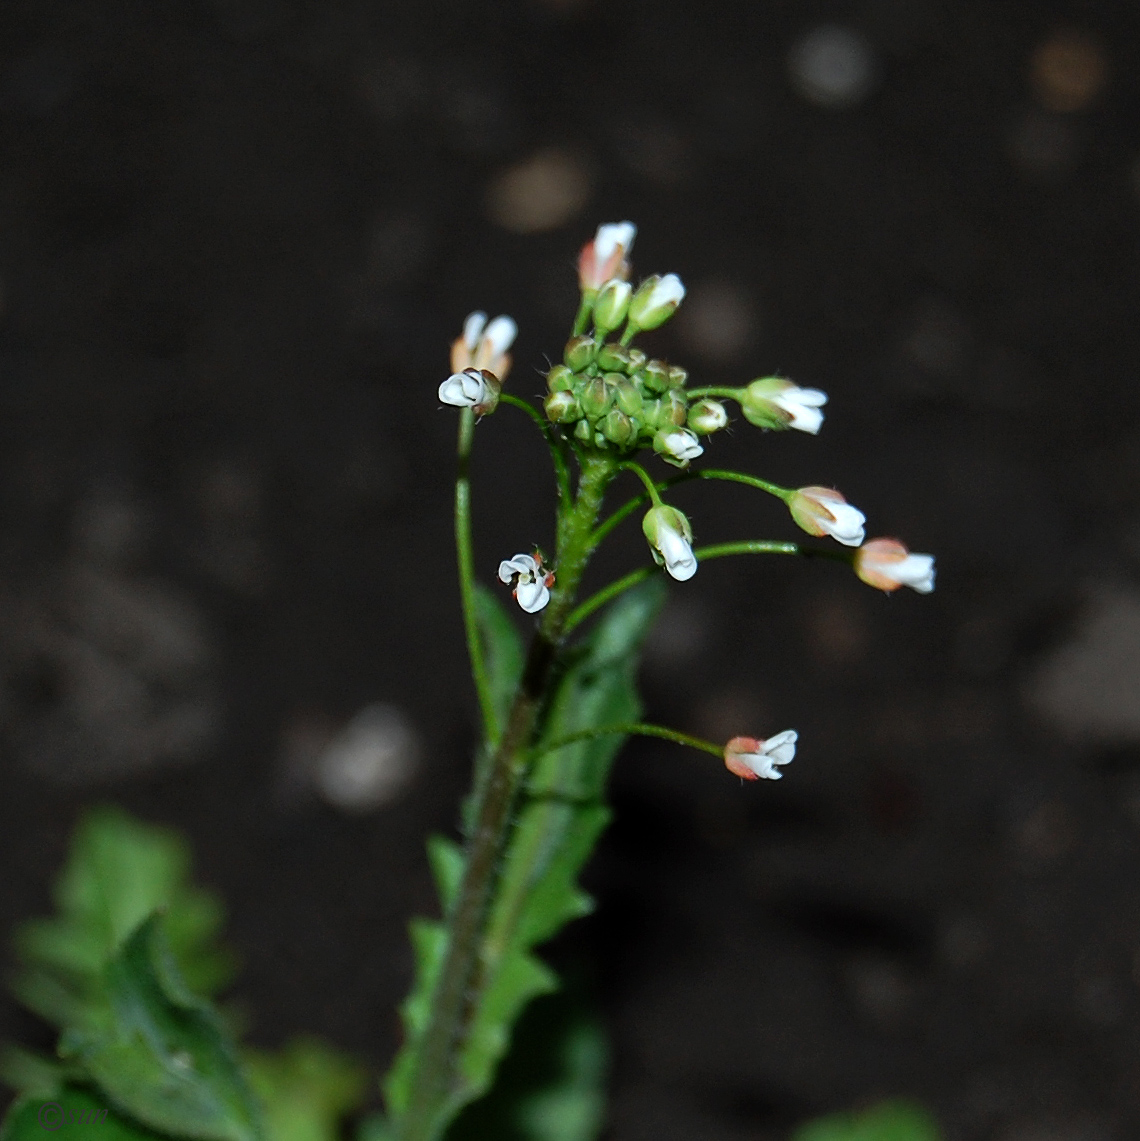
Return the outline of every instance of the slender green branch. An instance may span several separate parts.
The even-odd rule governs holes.
[[[794,489],[787,489],[748,474],[722,469],[704,469],[695,473],[697,478],[704,479],[728,481],[741,483],[764,491],[786,502],[795,494]]]
[[[498,743],[500,734],[476,616],[474,590],[475,578],[472,537],[469,468],[475,421],[474,411],[469,407],[460,411],[457,449],[458,459],[455,493],[454,525],[461,598],[466,641],[482,719],[485,739],[493,745]]]
[[[689,401],[703,397],[710,396],[733,399],[739,401],[742,389],[722,386],[708,386],[686,390],[685,394]]]
[[[661,501],[657,485],[649,475],[639,464],[631,460],[622,462],[618,465],[619,469],[632,471],[641,480],[645,487],[647,495],[653,502],[655,506],[661,506]]]
[[[650,578],[659,568],[653,563],[633,571],[598,591],[576,607],[566,619],[564,630],[567,634],[592,614],[611,600],[627,590]]]
[[[818,557],[851,564],[854,558],[854,551],[815,547],[807,547],[797,543],[777,541],[738,541],[698,548],[693,552],[698,562],[738,554],[785,554],[811,558]],[[649,578],[660,569],[654,565],[646,565],[631,572],[593,594],[574,609],[566,620],[564,632],[568,633],[596,611],[614,598]]]
[[[560,504],[568,504],[571,499],[571,488],[570,475],[562,440],[556,435],[552,426],[533,405],[527,401],[507,393],[502,393],[499,398],[501,403],[506,403],[527,413],[543,433],[549,449],[556,475]]]
[[[548,744],[544,743],[533,752],[535,758],[575,743],[609,735],[637,735],[659,738],[706,752],[718,757],[723,757],[724,747],[700,738],[666,727],[645,723],[629,723],[608,726],[577,732]]]
[[[573,336],[578,336],[584,333],[591,317],[596,291],[583,291],[578,311],[575,318],[573,329]]]

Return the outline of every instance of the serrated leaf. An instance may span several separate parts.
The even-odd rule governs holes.
[[[149,915],[159,908],[165,909],[163,923],[174,954],[188,983],[200,993],[213,993],[233,976],[233,957],[214,941],[222,921],[222,908],[214,896],[188,883],[190,860],[187,845],[177,834],[139,823],[116,808],[104,807],[88,812],[77,827],[68,862],[54,889],[59,914],[50,919],[29,921],[16,930],[15,948],[22,967],[13,981],[12,990],[25,1005],[58,1026],[81,1022],[100,990],[104,967],[123,941]]]
[[[45,1134],[60,1141],[169,1141],[169,1139],[118,1113],[92,1089],[68,1087],[49,1097],[23,1097],[13,1104],[0,1131],[0,1141],[44,1141]]]
[[[485,661],[492,698],[500,729],[505,725],[524,665],[525,653],[522,639],[510,615],[495,595],[479,583],[474,583],[475,616]]]
[[[105,1006],[92,1010],[84,1024],[67,1029],[60,1042],[61,1055],[79,1062],[114,1107],[154,1129],[199,1141],[260,1141],[264,1137],[260,1109],[238,1066],[234,1050],[209,1004],[192,994],[179,973],[156,915],[146,920],[110,960],[105,971]]]
[[[940,1141],[941,1134],[935,1120],[926,1109],[915,1103],[904,1101],[887,1101],[860,1112],[841,1113],[818,1119],[801,1126],[794,1135],[793,1141]]]
[[[277,1053],[247,1050],[243,1052],[251,1083],[264,1108],[268,1141],[338,1141],[340,1120],[361,1104],[366,1084],[366,1075],[362,1066],[351,1057],[334,1050],[317,1038],[298,1036]]]
[[[429,862],[435,881],[444,914],[448,912],[458,890],[465,866],[465,858],[462,846],[449,838],[436,834],[429,837],[427,844]]]

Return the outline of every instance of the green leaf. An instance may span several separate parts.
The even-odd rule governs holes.
[[[64,1141],[169,1141],[169,1139],[118,1113],[93,1090],[70,1086],[51,1096],[25,1097],[13,1104],[0,1131],[0,1141],[45,1141],[45,1136]]]
[[[505,726],[517,686],[522,674],[525,657],[523,642],[512,618],[495,595],[480,583],[474,583],[475,618],[483,648],[492,698],[500,730]]]
[[[265,1109],[267,1138],[271,1141],[338,1141],[340,1120],[362,1103],[367,1075],[362,1066],[349,1056],[334,1050],[317,1038],[297,1037],[277,1054],[247,1050],[244,1056],[251,1083]]]
[[[81,1064],[115,1108],[154,1129],[201,1141],[257,1141],[264,1136],[259,1107],[238,1067],[235,1052],[210,1004],[192,994],[179,973],[156,914],[145,921],[106,965],[104,1007],[90,1010],[85,1023],[68,1028],[60,1042],[60,1054]]]
[[[87,812],[77,829],[67,864],[55,887],[58,914],[52,919],[28,921],[16,931],[15,948],[21,967],[13,982],[14,993],[25,1005],[59,1027],[83,1021],[86,1008],[97,1000],[106,963],[132,931],[156,909],[165,908],[163,925],[184,977],[200,993],[213,993],[233,977],[233,957],[214,942],[224,915],[216,897],[188,883],[190,860],[187,845],[177,834],[139,823],[116,808],[104,807]]]
[[[919,1104],[900,1100],[880,1103],[860,1113],[848,1112],[821,1118],[800,1127],[794,1135],[793,1141],[940,1141],[941,1134],[933,1117]]]
[[[449,838],[437,834],[429,837],[427,847],[429,860],[444,914],[449,910],[459,887],[465,865],[465,858],[462,846]]]

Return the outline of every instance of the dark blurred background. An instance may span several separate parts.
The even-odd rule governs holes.
[[[636,272],[679,272],[690,295],[649,347],[720,385],[779,371],[832,397],[820,437],[737,429],[712,439],[705,458],[783,483],[836,485],[869,516],[869,535],[896,535],[939,558],[936,593],[878,595],[841,566],[754,558],[713,562],[673,592],[643,669],[650,716],[716,738],[798,728],[801,752],[781,783],[742,786],[709,758],[652,742],[629,746],[614,774],[615,821],[588,874],[600,910],[561,940],[553,957],[585,980],[613,1035],[612,1141],[780,1139],[805,1116],[884,1095],[909,1094],[935,1107],[951,1141],[1123,1141],[1140,1135],[1140,431],[1136,417],[1140,230],[1140,14],[1126,2],[851,1],[332,0],[5,0],[0,19],[0,859],[0,929],[50,908],[49,886],[81,806],[106,798],[188,832],[202,880],[225,895],[255,1042],[316,1031],[383,1068],[399,1040],[394,1008],[410,980],[406,917],[434,908],[421,838],[453,826],[473,743],[474,706],[461,636],[449,518],[455,415],[436,401],[451,339],[475,307],[519,320],[512,392],[538,395],[576,307],[575,254],[600,221],[636,221]],[[478,563],[489,581],[499,559],[551,540],[551,482],[534,428],[507,408],[479,427],[475,465]],[[701,541],[797,534],[780,505],[743,488],[704,484],[676,492]],[[599,561],[595,583],[647,559],[634,521]],[[8,1002],[0,1035],[47,1044],[46,1032]]]

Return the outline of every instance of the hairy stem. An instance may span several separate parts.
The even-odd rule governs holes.
[[[427,1026],[417,1046],[407,1110],[395,1123],[400,1141],[437,1141],[463,1097],[459,1061],[482,995],[481,951],[500,861],[507,841],[514,806],[526,773],[538,714],[544,701],[558,647],[586,565],[593,549],[592,534],[605,490],[614,474],[615,460],[604,455],[584,454],[577,498],[566,518],[557,563],[557,579],[539,629],[535,633],[504,733],[495,750],[472,817],[474,823],[467,841],[465,871],[447,919],[447,947],[433,994]]]
[[[663,726],[639,722],[618,724],[580,731],[542,746],[541,750],[534,754],[535,758],[579,742],[610,735],[621,735],[625,736],[638,735],[663,739],[711,754],[718,757],[723,757],[724,747],[703,739]]]

